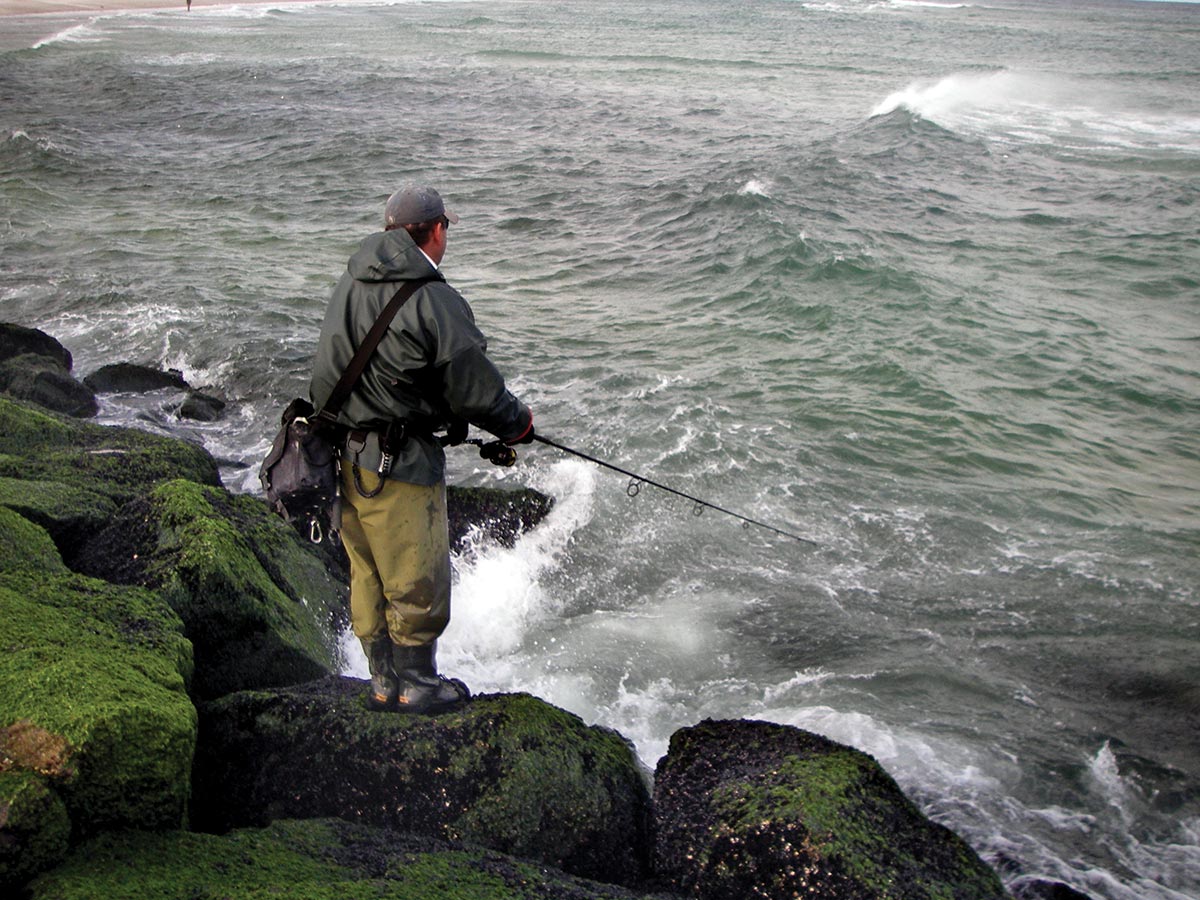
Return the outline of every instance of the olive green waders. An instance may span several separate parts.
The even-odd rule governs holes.
[[[371,675],[370,706],[377,709],[397,709],[419,712],[450,706],[470,695],[462,683],[443,679],[436,672],[435,642],[449,622],[451,583],[445,485],[422,486],[385,478],[380,492],[368,498],[356,487],[351,465],[342,464],[341,536],[351,565],[350,617],[352,630],[362,643]],[[380,477],[360,470],[358,479],[368,494],[380,487]]]

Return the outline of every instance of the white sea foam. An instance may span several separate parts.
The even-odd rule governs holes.
[[[956,74],[933,80],[918,80],[884,98],[870,113],[870,117],[883,116],[902,108],[952,130],[1017,142],[1051,144],[1068,147],[1131,148],[1200,152],[1200,118],[1139,108],[1113,88],[1057,76],[1001,71],[989,73]]]
[[[761,196],[766,197],[770,197],[770,186],[768,182],[757,179],[751,179],[742,186],[739,190],[739,194]]]
[[[889,0],[892,6],[901,8],[910,7],[944,9],[958,9],[969,8],[972,4],[962,3],[948,3],[932,2],[932,0]]]
[[[96,23],[101,16],[84,23],[74,25],[62,31],[41,40],[34,44],[32,49],[38,49],[60,43],[97,43],[105,40],[102,32],[96,28]]]

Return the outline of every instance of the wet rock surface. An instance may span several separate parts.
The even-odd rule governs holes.
[[[262,825],[274,819],[335,817],[479,845],[556,866],[574,874],[625,884],[639,883],[646,876],[649,839],[649,797],[631,746],[614,731],[586,726],[579,718],[526,694],[485,695],[434,717],[370,711],[365,704],[366,682],[335,677],[288,689],[238,693],[202,706],[192,821],[198,829],[222,831],[234,826]]]
[[[960,837],[922,815],[884,770],[867,754],[799,729],[765,722],[708,720],[673,734],[668,753],[657,766],[654,793],[656,816],[655,872],[670,885],[688,895],[725,900],[753,897],[819,897],[828,900],[944,900],[1003,900],[1006,896],[999,878]]]

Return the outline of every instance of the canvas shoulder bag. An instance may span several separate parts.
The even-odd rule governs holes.
[[[280,428],[260,468],[259,477],[268,502],[273,510],[314,543],[320,543],[327,534],[336,534],[339,444],[343,429],[337,423],[338,412],[354,388],[399,309],[420,287],[432,281],[442,281],[440,275],[409,281],[392,297],[359,347],[321,410],[316,412],[308,400],[300,397],[291,401],[282,414]]]

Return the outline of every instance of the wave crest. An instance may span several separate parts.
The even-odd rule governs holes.
[[[1138,148],[1200,153],[1200,118],[1148,109],[1142,101],[1125,97],[1117,88],[1052,76],[1002,71],[954,74],[937,80],[918,80],[887,96],[872,110],[868,118],[884,117],[900,109],[955,132],[1021,143],[1051,144],[1062,147]]]

